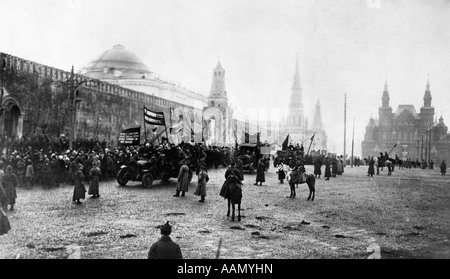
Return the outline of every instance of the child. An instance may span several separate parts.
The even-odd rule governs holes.
[[[278,169],[277,171],[278,175],[278,179],[282,185],[284,182],[284,178],[285,180],[286,176],[283,163],[282,162],[278,165]]]

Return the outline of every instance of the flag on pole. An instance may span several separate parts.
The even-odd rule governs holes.
[[[288,134],[282,145],[282,150],[287,150],[289,141],[289,134]]]
[[[164,112],[155,112],[151,110],[147,109],[144,105],[144,119],[145,123],[155,125],[165,126]]]

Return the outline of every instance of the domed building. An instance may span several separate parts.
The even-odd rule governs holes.
[[[80,74],[92,78],[96,79],[144,93],[171,101],[182,103],[200,110],[207,105],[207,97],[179,86],[173,83],[167,82],[160,79],[154,74],[142,60],[133,53],[126,49],[123,45],[117,44],[111,49],[107,50],[100,55],[81,69]]]
[[[133,53],[127,50],[122,45],[118,44],[111,49],[104,52],[97,58],[88,64],[81,70],[81,74],[91,78],[104,80],[106,79],[110,80],[121,79],[142,79],[148,78],[151,72],[145,64]]]

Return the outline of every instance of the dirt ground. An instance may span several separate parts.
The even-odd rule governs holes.
[[[201,259],[215,259],[221,238],[220,259],[268,259],[337,258],[450,258],[450,176],[440,176],[437,170],[395,170],[390,178],[385,170],[372,178],[366,176],[367,167],[353,167],[347,166],[343,175],[326,181],[322,178],[316,180],[316,197],[314,201],[305,201],[309,192],[306,184],[298,185],[296,199],[288,199],[290,193],[288,184],[279,184],[273,167],[268,170],[264,186],[253,186],[255,175],[246,174],[243,189],[242,220],[233,222],[226,216],[227,202],[218,194],[224,179],[225,169],[209,170],[206,203],[198,203],[199,198],[193,195],[196,185],[195,178],[185,198],[174,198],[175,178],[162,185],[159,181],[150,189],[144,189],[138,181],[121,188],[115,181],[101,182],[100,188],[101,199],[86,199],[82,205],[71,204],[73,187],[69,185],[47,190],[37,187],[30,190],[19,188],[15,211],[8,213],[12,229],[7,235],[0,236],[0,258],[82,258],[125,259],[146,258],[150,246],[160,237],[159,226],[169,220],[174,225],[171,238],[180,245],[184,258]],[[307,166],[307,171],[313,171],[313,166]]]

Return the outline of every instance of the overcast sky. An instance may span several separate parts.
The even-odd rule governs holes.
[[[77,71],[106,50],[119,43],[142,59],[147,66],[162,77],[207,96],[211,85],[212,71],[219,58],[226,72],[226,85],[230,102],[236,107],[244,109],[272,107],[286,111],[290,96],[296,58],[298,56],[305,114],[312,123],[316,100],[320,100],[329,149],[343,154],[344,106],[344,94],[347,93],[347,153],[351,148],[352,121],[355,116],[355,150],[360,155],[365,128],[371,115],[378,117],[385,77],[388,81],[391,106],[395,112],[399,104],[413,104],[418,112],[422,104],[428,73],[430,78],[432,96],[437,118],[442,114],[448,126],[450,118],[450,0],[370,0],[376,3],[368,5],[367,0],[272,0],[88,0],[0,0],[0,51],[61,69],[70,70],[72,63]]]

